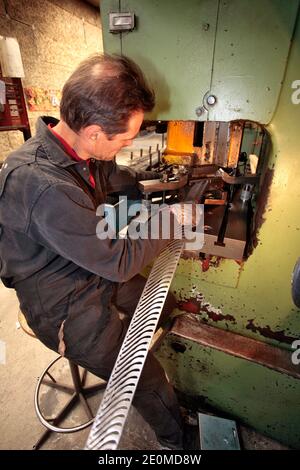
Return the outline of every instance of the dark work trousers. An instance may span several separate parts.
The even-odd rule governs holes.
[[[168,447],[176,449],[182,448],[182,427],[181,416],[177,398],[171,385],[168,381],[164,370],[153,354],[149,350],[133,401],[134,406],[154,430],[160,443]],[[109,323],[99,338],[99,344],[88,353],[84,366],[97,376],[108,380],[111,373],[131,319],[143,290],[146,279],[138,275],[125,283],[118,284],[115,295],[114,303],[118,309],[112,309]],[[172,294],[168,294],[160,320],[159,325],[166,319],[167,315],[171,313],[175,306],[175,299]],[[124,314],[120,316],[118,310],[119,308]]]

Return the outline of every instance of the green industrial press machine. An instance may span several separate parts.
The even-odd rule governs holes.
[[[295,277],[300,251],[300,31],[299,0],[102,0],[100,5],[105,52],[126,54],[139,64],[156,92],[157,104],[149,120],[168,124],[166,146],[157,166],[165,165],[166,178],[184,172],[188,186],[202,179],[209,183],[204,198],[204,245],[200,250],[186,251],[180,260],[171,288],[178,302],[173,325],[156,353],[171,381],[178,391],[197,407],[205,406],[219,411],[220,415],[237,420],[293,448],[300,448],[300,311],[293,301],[291,282],[294,274],[294,289],[298,281]]]

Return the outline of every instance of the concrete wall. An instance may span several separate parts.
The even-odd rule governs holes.
[[[60,90],[70,74],[80,61],[94,53],[103,51],[101,26],[99,10],[81,0],[0,0],[0,35],[16,37],[19,43],[26,77],[22,80],[24,87],[38,87],[44,89]],[[24,135],[17,131],[9,132],[0,132],[0,160],[5,159],[9,152],[22,144]],[[35,129],[35,122],[39,115],[48,114],[59,117],[58,110],[45,113],[41,110],[29,112],[31,131],[34,135]]]

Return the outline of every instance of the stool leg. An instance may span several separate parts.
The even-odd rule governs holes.
[[[58,415],[53,419],[53,423],[51,423],[55,426],[59,425],[60,421],[64,419],[72,408],[76,402],[77,398],[77,394],[75,392],[73,395],[65,405]],[[47,440],[51,432],[52,432],[51,429],[46,429],[33,447],[34,450],[38,450],[43,443]]]
[[[93,419],[93,414],[88,404],[88,403],[83,394],[83,391],[82,384],[79,371],[79,367],[71,361],[69,361],[70,368],[73,381],[75,390],[86,413],[88,417],[88,418]]]
[[[69,364],[72,377],[75,390],[78,394],[82,392],[82,387],[79,370],[79,367],[71,361],[69,359]]]
[[[55,383],[56,383],[56,381],[49,372],[46,372],[46,375],[48,375],[52,382]]]
[[[48,438],[51,432],[53,432],[48,429],[46,429],[38,440],[33,447],[33,450],[39,450],[42,444],[44,444]]]

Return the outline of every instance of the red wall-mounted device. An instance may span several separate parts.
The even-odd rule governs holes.
[[[0,104],[0,131],[20,130],[24,136],[24,140],[27,140],[31,135],[28,116],[24,97],[22,83],[20,78],[2,77],[1,68],[0,69],[0,80],[4,82],[5,84],[6,103],[3,105]]]

